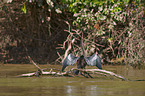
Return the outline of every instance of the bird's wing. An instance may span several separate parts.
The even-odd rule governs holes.
[[[73,56],[71,52],[65,59],[63,63],[62,71],[69,65],[73,65],[79,58],[80,57],[75,57],[74,54]]]
[[[100,57],[96,54],[93,55],[89,57],[84,57],[88,65],[95,66],[96,66],[100,69],[102,69],[101,61]]]

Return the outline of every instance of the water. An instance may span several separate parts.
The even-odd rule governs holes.
[[[75,77],[62,77],[42,76],[38,78],[36,77],[27,77],[19,78],[13,77],[20,74],[34,71],[36,68],[32,65],[3,65],[5,66],[0,66],[0,96],[107,96],[105,95],[114,96],[141,96],[145,96],[145,82],[143,81],[122,81],[118,79],[111,77],[100,77],[102,78],[97,77],[92,79],[93,78]],[[131,68],[127,68],[123,66],[105,66],[104,68],[126,77],[126,78],[135,79],[145,79],[145,70],[137,70]],[[47,66],[48,65],[43,65],[42,68]],[[59,68],[62,66],[56,66],[55,67]]]

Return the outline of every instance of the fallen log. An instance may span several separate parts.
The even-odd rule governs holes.
[[[45,71],[43,71],[44,69],[40,69],[43,70],[41,71],[41,75],[50,75],[63,76],[67,76],[69,72],[65,72],[61,73],[63,72],[58,72],[52,71],[53,69],[54,68],[50,69],[50,71],[49,72]],[[29,77],[36,76],[36,74],[37,70],[36,72],[23,74],[16,76],[17,77]],[[56,69],[55,68],[55,70],[56,70]]]
[[[103,73],[101,74],[106,75],[108,74],[112,76],[114,76],[118,78],[126,81],[127,79],[120,75],[118,75],[110,71],[108,71],[100,69],[76,69],[72,68],[71,71],[78,70],[84,72],[90,72],[98,74],[99,74]]]
[[[120,75],[118,75],[110,71],[103,70],[99,69],[77,69],[73,68],[69,71],[65,72],[57,72],[53,71],[53,70],[52,68],[49,72],[45,71],[42,71],[41,75],[49,75],[62,76],[70,76],[71,73],[71,76],[74,70],[78,70],[82,72],[90,72],[94,74],[100,74],[106,76],[110,75],[113,76],[117,77],[118,78],[126,81],[127,79]],[[19,77],[27,77],[36,76],[36,72],[34,72],[32,73],[23,74],[16,76]]]
[[[35,72],[31,73],[22,74],[15,77],[28,77],[35,76]]]

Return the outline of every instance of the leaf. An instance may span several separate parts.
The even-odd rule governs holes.
[[[98,6],[99,11],[102,11],[103,10],[103,6],[99,7]]]
[[[21,9],[21,11],[23,11],[26,15],[27,10],[25,4],[24,5]]]
[[[3,0],[0,2],[6,3],[10,3],[14,0]]]
[[[110,44],[112,42],[113,38],[107,38],[107,40]]]
[[[129,2],[129,0],[123,0],[125,4],[128,4]]]
[[[101,15],[99,19],[102,20],[104,20],[108,17]]]
[[[100,21],[101,20],[97,20],[97,22],[94,26],[94,28],[98,29],[99,31],[100,25],[99,27]]]
[[[62,13],[62,12],[59,8],[55,10],[57,13]]]
[[[50,0],[46,0],[47,4],[51,7],[54,7],[54,3]]]
[[[67,1],[65,0],[61,0],[62,3],[67,3]]]

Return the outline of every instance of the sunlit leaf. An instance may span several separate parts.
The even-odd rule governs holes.
[[[112,42],[113,38],[108,38],[107,40],[110,44]]]
[[[2,0],[3,3],[10,3],[14,0]]]
[[[125,4],[128,4],[130,0],[123,0]]]
[[[62,13],[62,12],[59,8],[55,10],[57,13]]]
[[[54,3],[50,0],[46,0],[47,4],[51,7],[54,7]]]
[[[101,15],[99,19],[102,20],[104,20],[108,17]]]
[[[103,6],[99,7],[98,6],[99,11],[102,11],[103,10]]]
[[[27,11],[25,3],[24,5],[21,9],[21,11],[22,11],[26,14]]]

